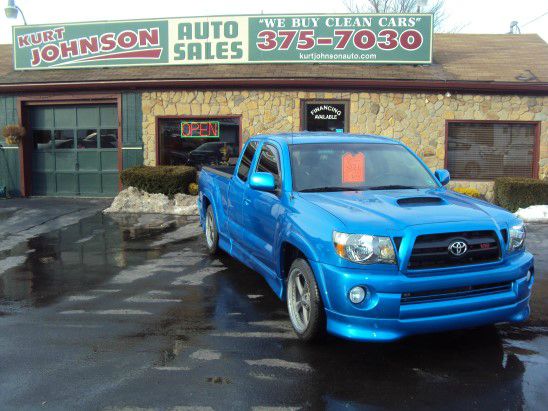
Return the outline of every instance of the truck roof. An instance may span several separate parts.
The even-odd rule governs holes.
[[[366,134],[337,133],[329,132],[297,132],[295,133],[287,133],[267,134],[254,136],[251,138],[261,140],[268,139],[288,144],[301,144],[324,143],[373,143],[396,144],[400,144],[398,141],[390,138],[381,136]]]

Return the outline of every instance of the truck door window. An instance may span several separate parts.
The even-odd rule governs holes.
[[[245,182],[247,179],[253,158],[255,154],[258,143],[253,141],[248,144],[242,158],[238,170],[237,174],[240,179]]]
[[[276,148],[269,144],[265,144],[262,149],[260,155],[256,171],[261,172],[267,172],[273,174],[275,178],[278,188],[280,184],[280,176],[279,157]]]

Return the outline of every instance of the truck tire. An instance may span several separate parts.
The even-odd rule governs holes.
[[[301,340],[308,342],[320,340],[325,334],[326,328],[325,312],[319,290],[312,269],[306,260],[302,258],[298,258],[293,261],[289,271],[287,286],[287,304],[289,315],[294,331]]]
[[[205,227],[206,246],[210,255],[216,255],[218,252],[218,232],[214,213],[213,209],[211,205],[209,205],[206,210]]]

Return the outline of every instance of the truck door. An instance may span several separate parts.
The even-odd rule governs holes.
[[[255,166],[254,171],[271,173],[275,176],[277,190],[273,192],[259,191],[247,186],[244,196],[243,217],[246,236],[246,249],[252,256],[271,271],[276,276],[275,251],[279,220],[279,216],[284,211],[280,200],[282,176],[281,171],[280,152],[274,144],[266,142],[262,145],[258,159]]]
[[[230,237],[237,243],[240,248],[244,246],[245,242],[245,234],[243,226],[243,204],[245,191],[248,185],[247,181],[250,173],[258,143],[255,141],[251,141],[246,146],[237,167],[237,171],[231,180],[230,186],[228,192],[228,222]]]

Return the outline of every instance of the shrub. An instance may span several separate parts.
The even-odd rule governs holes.
[[[482,198],[481,194],[477,189],[469,187],[456,187],[452,189],[452,190],[458,193],[466,195],[471,197],[478,198]]]
[[[188,166],[157,166],[153,167],[141,166],[128,168],[122,171],[121,178],[124,187],[134,187],[149,193],[159,193],[167,195],[171,198],[177,193],[188,193],[188,185],[196,182],[197,174],[196,169]]]
[[[24,137],[26,131],[24,127],[15,124],[11,124],[3,127],[2,132],[3,137],[7,138],[8,137]]]
[[[520,208],[524,208],[533,205],[537,205],[548,204],[548,181],[529,178],[504,177],[495,180],[494,191],[494,198],[495,204],[499,205],[513,212]]]
[[[198,195],[199,189],[199,187],[197,183],[190,183],[188,187],[188,193],[191,195]]]
[[[24,127],[15,124],[11,124],[3,127],[2,134],[8,144],[18,144],[25,135],[26,131]]]

